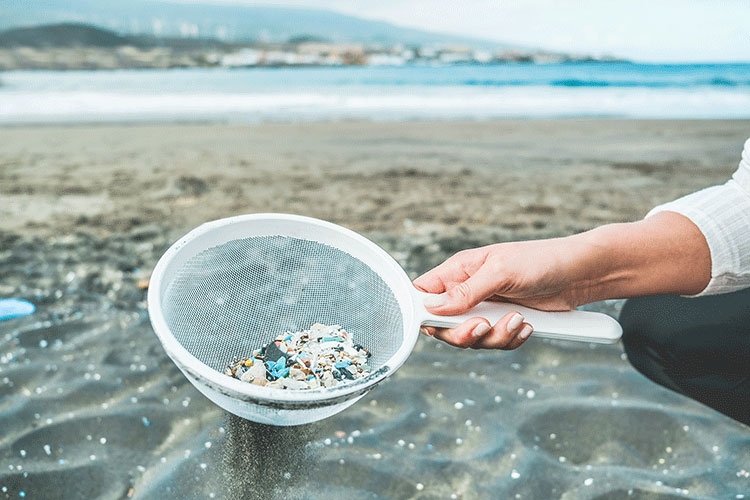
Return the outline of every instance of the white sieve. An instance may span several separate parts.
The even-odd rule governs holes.
[[[247,419],[273,425],[296,425],[324,419],[350,406],[404,363],[417,341],[420,325],[455,327],[469,317],[483,316],[493,323],[512,310],[518,310],[535,327],[535,336],[604,343],[615,343],[622,333],[619,324],[608,315],[579,311],[550,313],[499,302],[484,302],[465,315],[452,317],[430,315],[422,304],[424,294],[416,290],[399,264],[380,247],[353,231],[328,222],[302,216],[282,214],[253,214],[223,219],[201,225],[173,244],[157,263],[151,278],[147,299],[151,323],[167,354],[196,388],[225,410]],[[336,387],[307,390],[268,388],[243,382],[221,373],[229,361],[246,356],[284,332],[305,329],[316,323],[339,324],[373,355],[368,361],[372,371],[368,376]]]

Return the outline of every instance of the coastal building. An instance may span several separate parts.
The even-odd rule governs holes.
[[[225,54],[221,57],[220,64],[221,66],[232,67],[254,66],[259,64],[263,53],[254,49],[245,48],[236,52]]]

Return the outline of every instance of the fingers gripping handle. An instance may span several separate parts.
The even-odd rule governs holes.
[[[608,344],[615,343],[619,340],[622,334],[622,329],[619,323],[613,318],[605,314],[578,310],[559,312],[546,312],[510,303],[485,301],[479,304],[464,314],[457,316],[440,316],[429,313],[423,305],[423,299],[428,294],[416,291],[415,301],[418,312],[418,318],[421,314],[421,324],[428,326],[451,328],[459,325],[469,318],[482,317],[488,320],[493,325],[509,312],[516,311],[522,314],[527,322],[534,327],[534,336],[547,338]]]

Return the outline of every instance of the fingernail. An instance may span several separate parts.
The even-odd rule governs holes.
[[[472,332],[473,337],[480,337],[484,335],[491,329],[490,325],[489,325],[485,323],[480,323],[480,324],[476,326]]]
[[[441,306],[445,303],[445,294],[430,294],[425,296],[423,300],[424,306],[428,308],[433,308]]]
[[[509,321],[507,325],[507,331],[510,333],[514,332],[523,322],[524,318],[520,313],[516,313]]]
[[[426,328],[422,327],[420,327],[420,333],[427,336],[430,336],[429,333]]]
[[[533,327],[529,325],[525,325],[521,331],[518,335],[518,337],[522,340],[524,340],[529,337],[532,332],[533,332]]]

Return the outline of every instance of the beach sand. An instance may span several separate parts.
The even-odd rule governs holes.
[[[226,414],[198,393],[166,356],[149,325],[143,285],[158,258],[174,240],[203,221],[250,212],[289,212],[319,217],[359,231],[384,247],[415,277],[462,248],[502,241],[573,234],[605,223],[640,219],[656,204],[727,179],[736,168],[750,125],[749,121],[661,121],[565,120],[464,122],[133,125],[0,127],[0,297],[26,298],[39,306],[35,315],[0,323],[0,498],[173,498],[462,498],[659,498],[734,498],[750,492],[750,433],[747,427],[648,381],[628,364],[620,347],[532,340],[516,352],[463,351],[423,337],[404,367],[350,409],[314,425],[284,429],[257,425]],[[622,302],[608,301],[588,308],[616,314]]]

